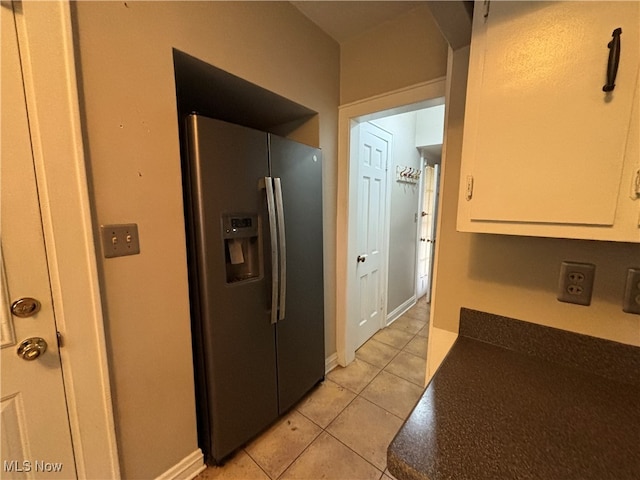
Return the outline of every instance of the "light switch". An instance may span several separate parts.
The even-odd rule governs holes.
[[[117,224],[113,225],[101,225],[101,236],[103,249],[105,258],[111,258],[115,257],[139,254],[140,250],[137,224]]]

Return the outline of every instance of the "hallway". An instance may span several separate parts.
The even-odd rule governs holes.
[[[427,349],[429,306],[423,296],[418,303],[388,327],[378,332],[356,352],[356,360],[346,368],[338,367],[327,374],[325,381],[308,394],[300,403],[268,430],[230,458],[223,467],[208,467],[196,480],[229,479],[360,479],[388,480],[393,478],[386,469],[386,448],[410,412],[423,390]]]

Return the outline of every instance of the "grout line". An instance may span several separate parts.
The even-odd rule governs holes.
[[[381,340],[377,339],[375,340],[378,341],[378,342],[396,349],[403,350],[413,339],[417,334],[417,332],[415,333],[408,332],[404,330],[400,329],[394,329],[390,327],[384,327],[384,328],[375,333],[377,333],[385,329],[390,329],[394,331],[397,331],[411,335],[411,338],[401,347],[396,347],[398,346],[388,344]]]
[[[249,458],[267,477],[271,479],[272,478],[266,470],[254,459],[246,449],[246,448],[243,447],[242,449]],[[236,455],[238,454],[234,454],[234,456]]]
[[[414,386],[424,389],[426,387],[415,383],[400,376],[391,372],[385,370],[385,374],[386,373],[406,382]],[[426,367],[426,361],[425,363],[425,369]]]
[[[387,347],[392,348],[395,350],[397,350],[388,362],[382,367],[381,366],[382,369],[386,368],[391,361],[393,361],[402,350],[379,341],[380,340],[375,340],[372,338],[365,342],[363,346],[370,341],[373,340],[378,343]],[[361,361],[377,368],[380,368],[376,365],[374,365],[362,359],[357,357],[357,350],[356,352],[356,358]]]
[[[384,470],[381,471],[380,468],[375,465],[365,458],[342,441],[338,438],[327,431],[326,433],[334,439],[340,443],[352,452],[358,456],[370,465],[374,467],[377,470],[382,472],[380,473],[384,473]],[[387,468],[385,463],[385,470]]]
[[[318,438],[325,430],[320,427],[321,429],[320,431],[309,443],[286,467],[279,476],[272,480],[276,480],[282,477],[287,471],[309,448]],[[273,477],[268,476],[271,478]]]
[[[330,436],[342,444],[351,451],[357,455],[375,468],[380,471],[378,467],[359,454],[339,439],[333,435],[327,430],[330,426],[360,395],[356,394],[354,398],[343,408],[325,428],[322,427],[301,412],[297,412],[299,413],[321,429],[321,430],[290,464],[285,469],[276,479],[274,479],[265,471],[268,477],[274,480],[282,477],[286,472],[310,447],[320,436],[323,432]],[[264,471],[264,470],[258,462],[251,457],[254,462]],[[384,474],[384,470],[380,473]]]

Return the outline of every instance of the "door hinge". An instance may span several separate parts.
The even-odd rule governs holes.
[[[485,0],[484,3],[484,17],[485,23],[487,20],[489,15],[490,9],[490,0]]]
[[[640,168],[635,171],[635,175],[632,181],[630,196],[631,199],[634,200],[640,198]]]
[[[465,197],[467,201],[471,200],[473,195],[473,191],[474,179],[472,175],[467,175],[466,180],[466,193]]]
[[[63,337],[61,333],[58,331],[56,332],[57,342],[58,348],[62,348],[64,345]]]

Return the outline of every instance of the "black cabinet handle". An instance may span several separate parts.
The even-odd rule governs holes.
[[[612,34],[612,39],[608,44],[609,49],[607,71],[607,82],[602,89],[605,92],[610,92],[614,90],[615,86],[615,81],[619,65],[620,51],[621,46],[620,43],[620,36],[622,32],[622,28],[616,28]]]

